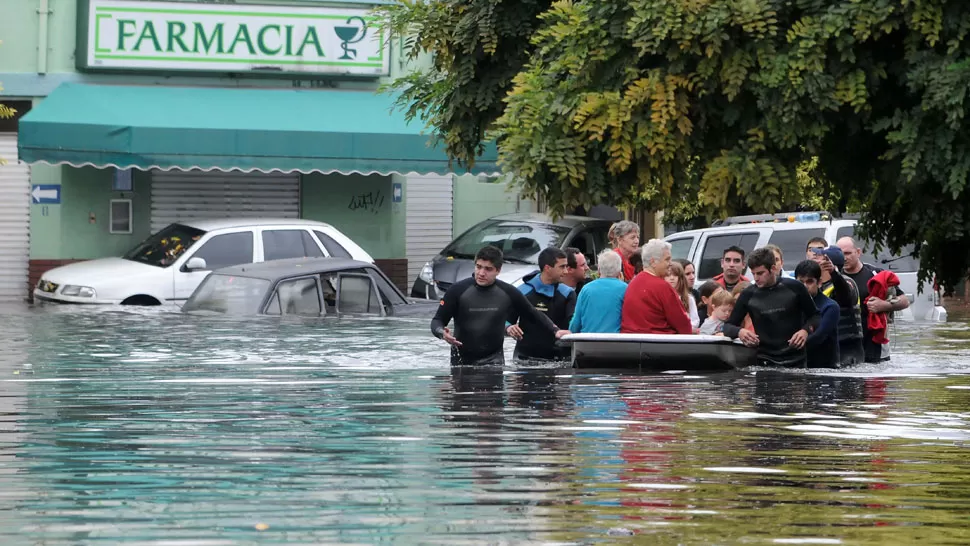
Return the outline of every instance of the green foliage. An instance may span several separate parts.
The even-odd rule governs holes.
[[[412,115],[423,115],[445,140],[449,153],[464,163],[472,162],[484,137],[497,139],[503,168],[516,176],[524,191],[538,194],[555,214],[598,202],[675,210],[679,207],[716,215],[783,210],[794,203],[843,210],[856,207],[863,212],[863,230],[895,250],[911,242],[918,246],[925,276],[934,270],[951,287],[970,266],[970,201],[966,182],[970,168],[970,139],[964,105],[970,83],[970,3],[960,0],[563,0],[549,4],[490,0],[409,0],[386,11],[394,30],[414,35],[412,54],[434,52],[433,69],[396,82]]]

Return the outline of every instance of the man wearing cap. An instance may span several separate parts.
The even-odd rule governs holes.
[[[839,350],[840,362],[843,366],[864,362],[863,336],[859,292],[853,280],[840,272],[845,263],[844,254],[839,247],[833,245],[823,248],[810,246],[809,251],[822,270],[819,291],[836,302],[840,309],[838,327]]]

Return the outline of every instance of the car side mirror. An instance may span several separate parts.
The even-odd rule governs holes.
[[[194,271],[207,270],[208,268],[206,261],[200,257],[192,257],[186,262],[185,269],[188,271]]]

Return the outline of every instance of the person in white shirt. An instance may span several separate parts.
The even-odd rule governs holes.
[[[683,266],[676,262],[671,261],[665,280],[672,286],[683,306],[685,312],[689,317],[692,329],[696,333],[700,325],[700,321],[695,300],[689,288]]]

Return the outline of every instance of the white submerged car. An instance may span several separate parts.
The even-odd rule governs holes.
[[[286,219],[215,219],[178,222],[170,225],[148,238],[122,257],[104,258],[75,263],[55,268],[43,274],[33,292],[37,301],[89,304],[157,305],[184,302],[212,270],[237,265],[289,258],[338,257],[373,263],[373,258],[353,241],[331,225],[317,221]]]

